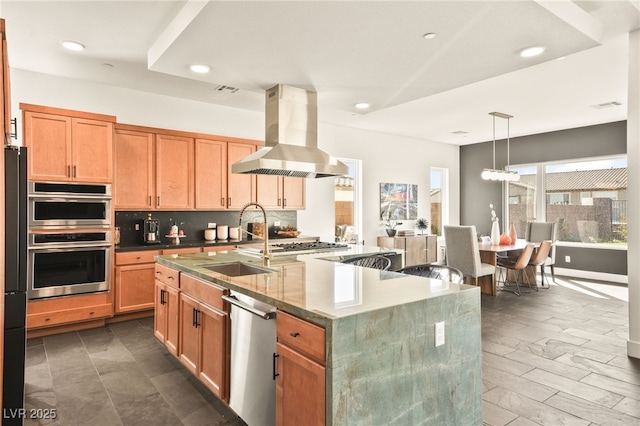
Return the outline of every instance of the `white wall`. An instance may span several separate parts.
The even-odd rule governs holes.
[[[131,90],[82,81],[62,78],[12,68],[11,74],[13,115],[18,117],[21,138],[22,128],[19,103],[26,103],[113,115],[122,123],[256,139],[264,139],[264,114]],[[377,235],[384,235],[384,229],[379,226],[379,184],[385,182],[418,184],[418,216],[429,219],[429,176],[431,166],[450,168],[450,224],[459,224],[459,148],[455,146],[319,123],[319,147],[337,157],[362,159],[363,190],[363,235],[359,238],[369,245],[375,245]],[[317,235],[326,241],[333,241],[334,229],[333,178],[307,180],[307,210],[298,212],[298,227],[307,235]],[[398,229],[413,229],[414,221],[403,223]]]

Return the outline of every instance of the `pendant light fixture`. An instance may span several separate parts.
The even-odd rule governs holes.
[[[481,175],[482,179],[488,180],[514,182],[520,180],[520,176],[517,172],[509,171],[510,139],[510,128],[509,130],[510,119],[514,117],[504,113],[496,112],[492,112],[488,114],[493,116],[493,169],[484,169]],[[495,164],[495,146],[496,142],[495,135],[495,121],[496,117],[502,118],[507,120],[507,163],[504,170],[497,170]]]

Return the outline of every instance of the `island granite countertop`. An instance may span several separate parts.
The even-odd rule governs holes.
[[[477,291],[476,287],[392,272],[366,268],[340,263],[345,258],[365,254],[394,252],[394,250],[377,247],[352,245],[344,250],[320,253],[276,257],[271,260],[269,267],[264,267],[267,273],[232,277],[206,268],[214,264],[240,262],[262,268],[262,258],[243,253],[239,250],[181,255],[170,255],[156,256],[156,262],[255,298],[280,309],[326,326],[328,321],[335,319],[465,291]]]

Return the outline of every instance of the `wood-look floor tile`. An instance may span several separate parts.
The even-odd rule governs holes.
[[[537,368],[563,376],[573,380],[578,380],[586,376],[589,372],[583,369],[566,365],[562,363],[535,355],[528,352],[518,350],[507,355],[505,357],[512,360],[516,360],[523,364],[532,368]]]
[[[523,378],[529,379],[535,382],[549,386],[565,393],[579,397],[588,401],[594,402],[602,406],[611,408],[622,400],[623,396],[585,383],[576,381],[550,372],[539,369],[535,369],[523,375]]]
[[[616,379],[598,374],[593,373],[580,380],[581,382],[622,395],[640,401],[640,386]]]
[[[565,411],[558,409],[523,396],[515,392],[510,391],[501,387],[497,387],[483,395],[483,400],[494,404],[506,410],[517,414],[537,424],[544,425],[573,425],[577,426],[582,425],[589,425],[589,421],[581,419]]]
[[[482,368],[489,367],[493,367],[499,370],[507,372],[519,376],[535,368],[524,363],[502,357],[493,354],[487,353],[483,353],[482,362]]]
[[[637,423],[635,424],[640,424],[640,401],[634,398],[625,397],[620,403],[614,406],[614,410],[627,414],[636,418]]]
[[[638,425],[640,420],[639,418],[631,416],[619,410],[607,408],[576,396],[564,393],[560,393],[550,398],[546,403],[551,406],[567,412],[581,418],[600,425]]]
[[[526,378],[522,377],[487,366],[483,366],[483,378],[491,383],[499,384],[499,386],[540,402],[542,402],[559,391],[557,390]]]
[[[640,372],[633,373],[628,370],[595,361],[575,355],[566,354],[556,359],[556,361],[592,372],[598,373],[604,376],[610,377],[618,380],[636,385],[640,385]]]
[[[483,417],[483,421],[486,425],[495,426],[503,426],[509,424],[518,417],[518,414],[513,413],[487,401],[482,401]]]

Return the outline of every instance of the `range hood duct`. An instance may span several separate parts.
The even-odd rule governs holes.
[[[273,175],[294,177],[315,178],[348,175],[348,167],[340,161],[317,148],[317,94],[306,90],[280,84],[266,91],[265,122],[266,135],[265,146],[234,164],[231,169],[232,173]]]

